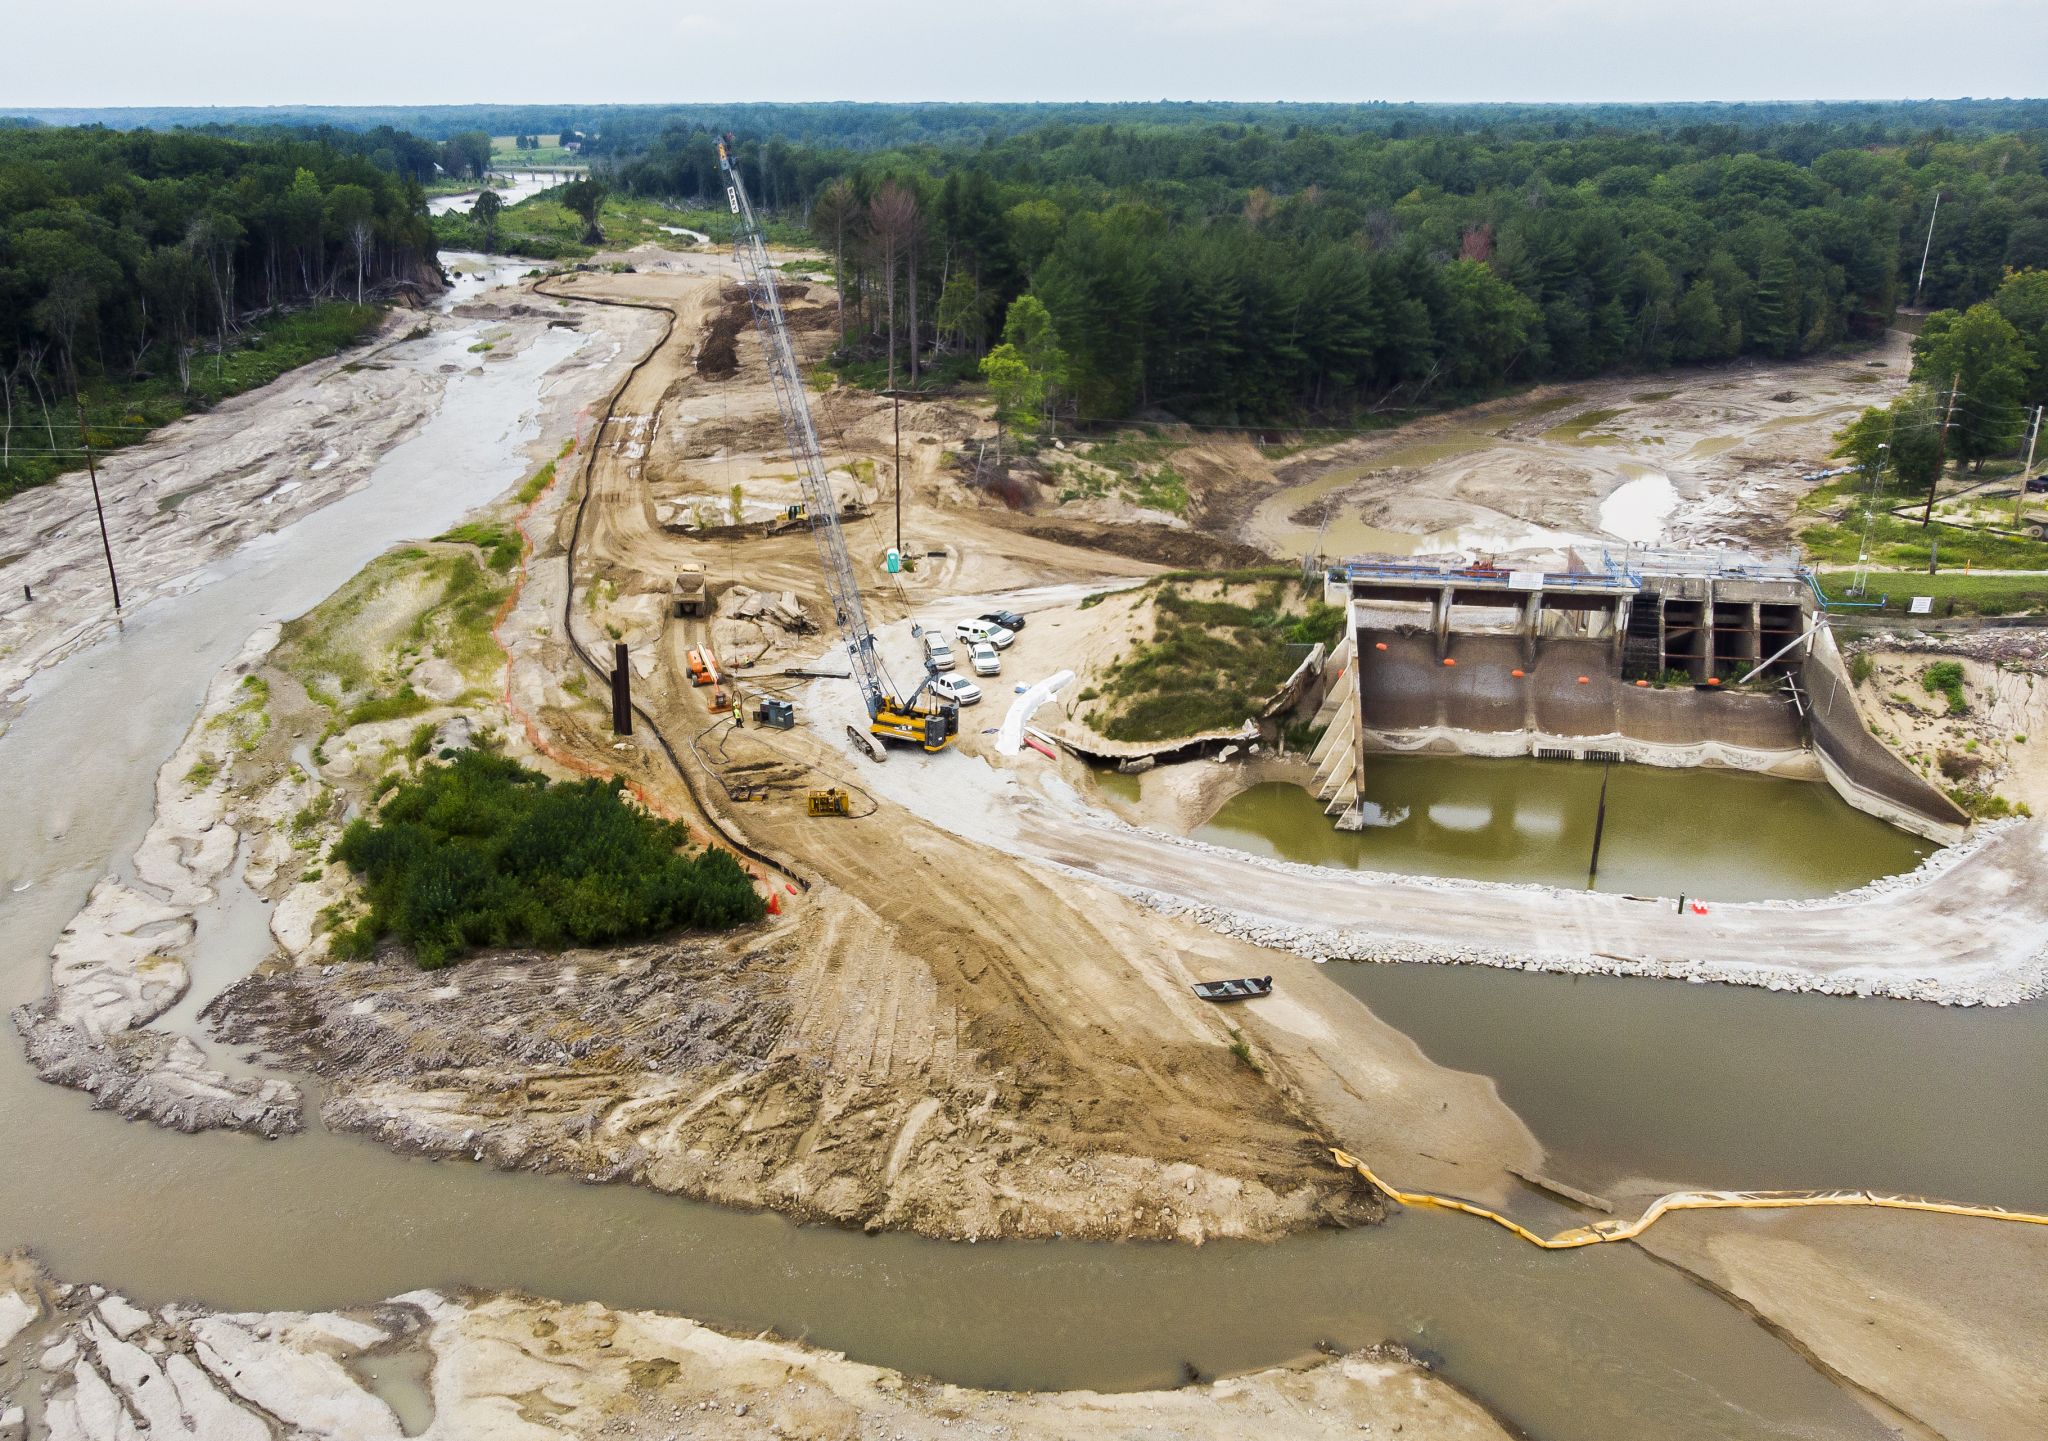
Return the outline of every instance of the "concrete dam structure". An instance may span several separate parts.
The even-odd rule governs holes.
[[[1364,784],[1373,753],[1431,751],[1479,755],[1628,761],[1665,766],[1718,766],[1827,780],[1851,805],[1944,844],[1960,838],[1969,822],[1947,797],[1889,752],[1863,725],[1827,625],[1824,597],[1797,563],[1682,552],[1633,552],[1592,567],[1573,555],[1565,571],[1361,560],[1326,572],[1326,601],[1348,609],[1346,629],[1325,670],[1327,687],[1317,720],[1326,730],[1314,753],[1317,793],[1341,830],[1365,824]]]

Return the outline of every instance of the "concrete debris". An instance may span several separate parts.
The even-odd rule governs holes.
[[[737,619],[764,621],[775,625],[788,632],[800,634],[815,630],[816,626],[806,615],[799,599],[792,590],[773,593],[735,586],[721,597],[721,611]]]

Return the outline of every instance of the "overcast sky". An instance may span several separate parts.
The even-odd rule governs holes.
[[[996,5],[986,0],[725,0],[660,0],[618,6],[575,0],[503,0],[471,5],[402,0],[5,0],[0,5],[0,109],[84,105],[416,104],[462,102],[692,102],[746,100],[1605,100],[2039,96],[2048,91],[2048,0],[1318,0],[1051,0]]]

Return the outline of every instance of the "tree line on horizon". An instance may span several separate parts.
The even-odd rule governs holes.
[[[842,282],[842,360],[877,360],[886,376],[918,384],[932,366],[959,375],[1000,341],[1012,303],[1029,294],[1045,305],[1064,359],[1064,413],[1107,421],[1152,411],[1209,423],[1254,425],[1341,419],[1371,410],[1446,403],[1522,382],[1755,357],[1785,359],[1880,335],[1917,286],[1920,244],[1938,193],[1942,198],[1923,301],[1962,309],[1991,297],[2009,269],[2048,267],[2048,132],[1868,139],[1869,126],[1799,122],[1750,130],[1718,125],[1508,139],[1481,133],[1412,136],[1224,125],[1056,125],[972,146],[916,146],[874,154],[749,140],[737,152],[757,206],[803,217]],[[671,130],[613,172],[620,187],[644,196],[722,204],[712,134]]]

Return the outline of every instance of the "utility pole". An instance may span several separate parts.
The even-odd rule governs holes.
[[[86,460],[112,593],[114,608],[118,616],[122,608],[117,576],[100,492],[97,482],[96,467],[90,443],[82,401],[74,379],[74,399],[81,441]]]
[[[1958,371],[1953,377],[1942,424],[1938,436],[1936,464],[1930,484],[1922,521],[1923,528],[1931,524],[1931,512],[1945,464],[1946,439],[1950,426],[1960,378]]]
[[[1871,484],[1865,498],[1864,524],[1857,565],[1849,593],[1860,598],[1866,591],[1871,555],[1871,541],[1874,515],[1881,492],[1883,468],[1889,446],[1881,441],[1877,448],[1877,453],[1871,474]]]
[[[902,532],[901,479],[901,437],[900,414],[900,392],[891,391],[894,404],[895,496],[895,543],[899,558],[903,552]]]
[[[1923,251],[1923,256],[1915,289],[1914,306],[1918,308],[1931,248],[1932,237],[1942,195],[1941,191],[1937,189],[1933,209],[1930,214],[1930,220]]]
[[[2024,505],[2028,491],[2028,483],[2032,476],[2035,451],[2042,426],[2044,406],[2037,405],[2032,429],[2028,442],[2025,462],[2019,484],[2015,507],[2014,523],[2016,527],[2023,522]]]

